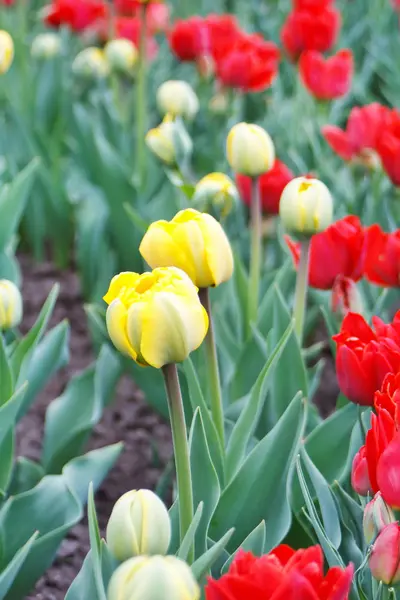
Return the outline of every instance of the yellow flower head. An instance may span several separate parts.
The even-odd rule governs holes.
[[[272,168],[275,158],[275,151],[273,142],[269,135],[264,129],[257,125],[242,122],[234,126],[228,134],[226,150],[227,154],[227,159],[232,169],[237,173],[253,177],[259,176],[267,172]]]
[[[0,29],[0,74],[5,74],[9,69],[13,61],[14,55],[14,45],[13,40],[10,34],[6,31]]]
[[[204,288],[218,285],[223,282],[229,280],[233,272],[233,256],[229,241],[219,222],[209,214],[199,212],[193,209],[186,209],[181,211],[170,221],[159,220],[150,225],[140,245],[139,250],[146,262],[153,268],[158,267],[173,266],[183,270],[199,288]]]
[[[189,354],[200,346],[208,330],[208,316],[198,297],[198,290],[186,274],[177,268],[158,268],[142,274],[127,272],[115,276],[104,299],[108,305],[107,314],[107,327],[112,342],[119,351],[135,360],[139,365],[160,368],[167,364],[180,362],[186,359]]]
[[[109,64],[112,71],[121,73],[130,74],[133,72],[138,60],[138,52],[135,45],[129,39],[113,39],[107,43],[104,49],[105,56]]]
[[[13,282],[3,279],[0,282],[0,331],[3,329],[8,329],[17,326],[21,322],[23,310],[23,307],[21,294],[17,286]]]
[[[324,230],[332,223],[333,215],[333,200],[328,188],[324,183],[318,180],[304,177],[298,177],[289,182],[282,192],[280,203],[280,215],[283,223],[286,229],[291,232],[308,236],[315,234]]]
[[[196,186],[192,201],[194,205],[201,210],[207,210],[211,207],[219,209],[222,216],[226,216],[231,211],[232,207],[238,200],[238,192],[236,187],[232,180],[223,173],[215,172],[207,175],[200,180]]]
[[[193,119],[199,109],[199,101],[196,94],[191,86],[186,81],[174,80],[168,80],[161,85],[157,91],[157,104],[160,111],[163,115],[168,114],[175,116],[180,116],[189,120]]]

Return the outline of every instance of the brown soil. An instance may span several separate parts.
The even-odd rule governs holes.
[[[102,420],[94,430],[88,449],[97,448],[123,440],[124,449],[116,465],[96,494],[96,503],[100,525],[103,532],[114,503],[126,491],[137,488],[155,488],[163,468],[171,456],[172,450],[169,427],[148,407],[130,379],[123,378],[118,387],[114,403],[105,413]],[[37,460],[40,456],[46,406],[61,393],[72,375],[86,367],[93,359],[77,277],[72,271],[61,272],[48,262],[38,266],[29,258],[23,255],[19,257],[23,274],[24,320],[21,328],[25,332],[32,326],[53,284],[59,281],[60,293],[51,322],[53,326],[65,318],[69,320],[71,328],[70,350],[71,356],[69,365],[58,374],[39,397],[29,413],[22,420],[17,427],[18,454]],[[87,526],[84,520],[72,530],[62,545],[54,564],[42,578],[27,600],[61,600],[78,572],[89,547]],[[158,456],[158,463],[154,463],[154,448]]]

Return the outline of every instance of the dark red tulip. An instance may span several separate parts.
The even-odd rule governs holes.
[[[297,8],[290,13],[287,18],[281,32],[281,39],[284,47],[291,59],[296,60],[303,51],[310,50],[321,52],[326,52],[331,50],[335,44],[339,34],[341,25],[341,16],[338,10],[332,7],[329,2],[320,3],[303,0],[297,3]]]
[[[196,61],[209,52],[210,43],[208,26],[203,18],[198,16],[194,16],[184,20],[178,20],[174,23],[170,32],[169,39],[170,46],[172,51],[177,58],[182,61]]]

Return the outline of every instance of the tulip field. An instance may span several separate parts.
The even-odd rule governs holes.
[[[400,1],[393,0],[0,0],[0,600],[400,600]]]

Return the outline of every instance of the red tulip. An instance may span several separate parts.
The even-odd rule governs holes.
[[[351,477],[351,483],[353,488],[359,495],[363,496],[367,496],[371,492],[372,488],[371,483],[369,479],[368,466],[365,447],[363,446],[353,459]]]
[[[336,367],[339,385],[342,392],[352,402],[362,405],[372,406],[375,392],[380,389],[387,374],[395,372],[400,369],[400,310],[395,317],[392,324],[386,325],[377,317],[373,317],[373,328],[370,327],[361,315],[354,313],[350,313],[344,318],[340,332],[332,338],[337,345]],[[370,471],[371,484],[374,484]]]
[[[302,81],[310,93],[320,100],[328,100],[341,97],[348,93],[351,86],[353,74],[353,55],[350,49],[345,49],[326,59],[319,53],[315,51],[306,51],[301,55],[299,63],[299,70]]]
[[[362,277],[365,252],[365,237],[364,230],[358,217],[348,216],[330,225],[325,231],[312,237],[310,250],[309,283],[311,287],[325,290],[332,289],[337,277],[342,276],[358,281]],[[295,265],[298,265],[300,257],[300,244],[293,242],[287,235],[285,239],[291,252]]]
[[[390,233],[385,233],[377,223],[368,228],[366,233],[367,247],[364,273],[366,278],[371,282],[384,287],[400,287],[400,229]]]
[[[249,552],[240,550],[231,565],[228,572],[218,580],[209,579],[205,588],[206,600],[241,600],[245,599],[258,600],[293,600],[297,599],[306,600],[347,600],[353,576],[353,565],[349,565],[346,569],[335,567],[329,569],[325,577],[323,570],[323,555],[320,545],[296,551],[285,545],[281,545],[267,555],[257,558]]]
[[[362,298],[355,282],[353,279],[342,275],[338,275],[335,280],[332,289],[332,296],[331,307],[333,313],[337,313],[344,317],[349,312],[359,313],[362,314],[363,310],[363,305]]]
[[[210,46],[209,33],[208,27],[204,19],[198,16],[194,16],[184,20],[177,20],[172,27],[169,38],[170,47],[175,56],[182,61],[195,61],[200,58],[205,54],[207,54]]]
[[[262,91],[271,85],[277,74],[279,58],[279,51],[276,45],[271,42],[266,41],[258,34],[238,36],[232,43],[232,47],[216,62],[216,74],[220,82],[225,86],[239,89],[246,92],[253,92]]]
[[[169,7],[166,3],[160,2],[151,2],[146,5],[146,24],[149,34],[153,35],[153,34],[166,31],[169,23]],[[143,7],[143,3],[138,0],[114,0],[114,4],[116,11],[119,15],[131,17],[139,17],[141,7]]]
[[[93,27],[100,21],[107,18],[108,12],[107,3],[102,0],[55,0],[46,8],[44,20],[47,25],[53,27],[67,26],[78,33],[88,28]]]
[[[369,567],[374,578],[388,585],[394,585],[400,582],[400,528],[398,523],[390,523],[381,531],[373,545],[371,554],[369,560]]]
[[[334,4],[334,0],[294,0],[293,4],[294,10],[322,10],[328,8]]]
[[[383,166],[388,176],[394,185],[400,186],[400,112],[393,110],[390,113],[390,117],[382,129],[379,138],[377,146],[377,151],[380,157]]]
[[[321,131],[331,148],[344,160],[349,160],[360,157],[363,158],[363,153],[367,153],[372,151],[376,151],[378,140],[383,126],[388,117],[389,109],[377,103],[373,103],[362,107],[354,107],[351,111],[347,123],[346,129],[342,129],[338,127],[330,125],[324,126]]]
[[[218,15],[216,14],[211,14],[206,17],[205,21],[208,31],[209,47],[208,52],[216,62],[225,56],[232,48],[235,44],[237,40],[245,36],[244,32],[240,29],[237,19],[233,16],[229,14]]]
[[[279,203],[282,192],[285,187],[295,176],[293,172],[281,161],[276,159],[272,169],[258,178],[258,187],[261,200],[262,211],[267,214],[279,214]],[[236,183],[240,193],[241,198],[246,205],[250,206],[251,202],[251,178],[244,175],[237,174],[236,177]]]
[[[115,38],[119,39],[121,38],[130,40],[138,49],[140,41],[141,20],[137,17],[116,17],[113,24],[113,27]],[[155,39],[149,35],[146,37],[146,47],[147,59],[151,61],[157,56],[158,50],[158,45]],[[103,20],[97,27],[96,30],[98,35],[101,40],[105,41],[109,39],[110,27],[109,23]]]
[[[326,52],[331,50],[336,42],[341,26],[341,17],[339,12],[334,8],[330,7],[327,1],[322,7],[319,3],[308,0],[304,0],[298,3],[298,8],[291,12],[288,16],[281,32],[281,40],[286,51],[293,60],[297,59],[303,51],[310,50],[321,52]]]

